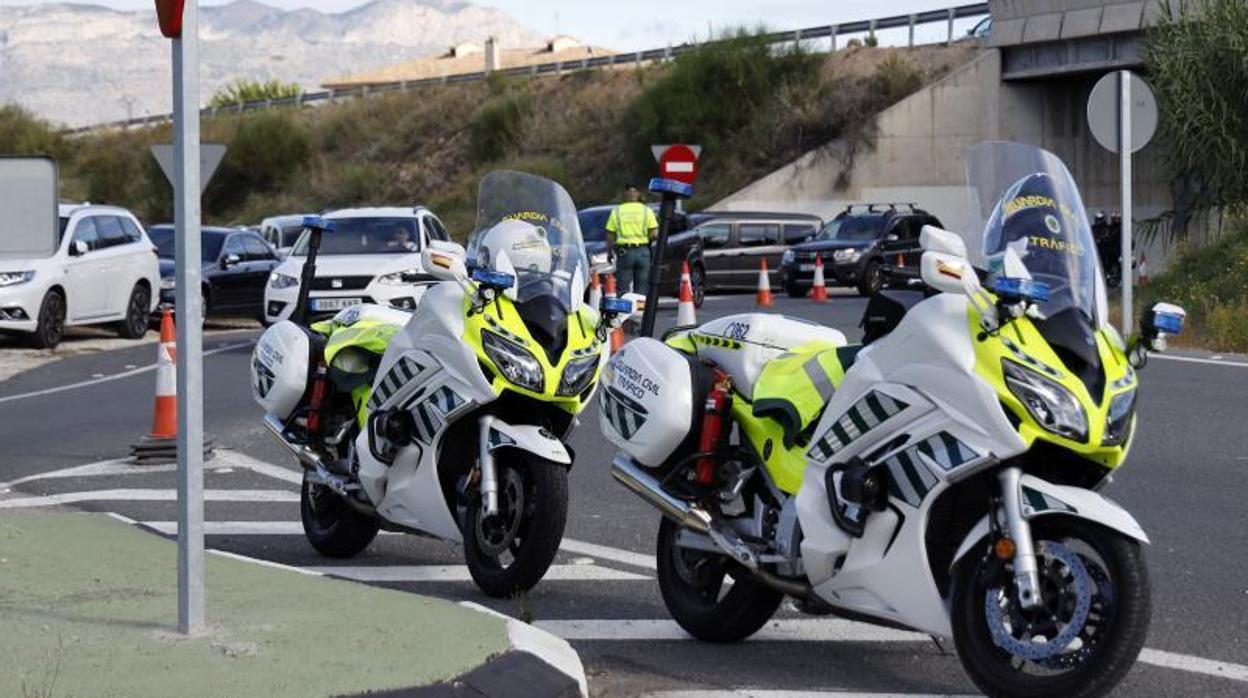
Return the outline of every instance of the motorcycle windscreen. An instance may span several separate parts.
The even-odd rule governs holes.
[[[978,251],[982,258],[971,260],[977,266],[997,272],[1007,249],[1017,254],[1032,279],[1049,285],[1049,299],[1037,305],[1042,318],[1052,318],[1071,308],[1083,315],[1095,328],[1105,323],[1108,315],[1106,291],[1094,237],[1077,185],[1061,159],[1046,150],[1024,144],[995,141],[974,145],[967,153],[967,174],[971,208],[969,251]]]
[[[480,184],[476,227],[469,239],[467,249],[469,265],[510,273],[516,276],[515,301],[522,304],[540,296],[552,296],[566,311],[573,308],[573,293],[586,287],[589,268],[575,204],[569,194],[558,184],[544,177],[515,171],[496,171],[485,176]]]

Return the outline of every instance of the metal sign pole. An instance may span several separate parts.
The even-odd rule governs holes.
[[[185,5],[181,37],[172,41],[174,128],[174,197],[176,249],[175,268],[177,322],[176,346],[178,438],[177,488],[178,492],[178,628],[184,635],[198,632],[204,628],[203,454],[201,288],[200,128],[199,119],[197,0],[188,0]]]
[[[1130,336],[1133,328],[1133,300],[1132,295],[1134,279],[1132,261],[1132,136],[1131,90],[1132,75],[1129,71],[1123,70],[1118,72],[1120,92],[1119,111],[1120,132],[1119,145],[1121,180],[1121,259],[1120,266],[1122,278],[1121,286],[1122,290],[1122,335],[1125,339]]]

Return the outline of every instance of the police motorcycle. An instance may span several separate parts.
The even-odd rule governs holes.
[[[486,595],[505,596],[532,588],[544,575],[559,548],[567,515],[567,474],[574,456],[566,441],[579,413],[590,400],[607,355],[606,332],[628,313],[622,300],[604,304],[604,313],[582,304],[588,268],[574,203],[558,184],[534,175],[505,171],[488,174],[480,184],[477,226],[466,249],[452,243],[433,243],[422,253],[424,270],[442,280],[427,291],[411,318],[396,318],[390,310],[364,305],[343,310],[331,320],[306,328],[286,320],[264,332],[254,351],[251,371],[254,397],[266,411],[265,426],[287,446],[304,469],[300,512],[306,536],[316,551],[342,559],[363,551],[381,528],[462,542],[469,573]]]
[[[1120,682],[1140,652],[1150,620],[1150,588],[1142,547],[1149,539],[1131,514],[1099,492],[1124,462],[1135,434],[1138,367],[1184,324],[1182,308],[1160,303],[1146,312],[1140,333],[1126,342],[1108,322],[1107,295],[1083,203],[1069,172],[1056,156],[1031,146],[996,142],[977,145],[968,152],[969,187],[979,221],[969,238],[983,254],[973,268],[963,237],[929,226],[921,233],[923,281],[940,292],[912,306],[889,333],[864,348],[847,345],[827,331],[798,332],[774,315],[727,318],[656,340],[636,339],[609,361],[603,376],[601,429],[620,449],[611,466],[613,477],[663,513],[657,544],[657,574],[663,600],[676,621],[693,636],[710,642],[740,641],[764,625],[787,595],[805,612],[838,616],[952,639],[966,672],[986,694],[1004,696],[1100,696]]]

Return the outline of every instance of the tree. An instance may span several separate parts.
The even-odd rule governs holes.
[[[284,99],[296,97],[302,93],[302,89],[299,85],[292,83],[284,83],[276,79],[265,82],[259,82],[240,78],[215,94],[209,102],[209,107],[220,108],[235,106],[248,102]]]
[[[1168,164],[1185,201],[1176,201],[1176,209],[1243,206],[1248,198],[1248,110],[1248,4],[1241,0],[1181,0],[1177,10],[1165,3],[1164,20],[1144,35],[1143,56],[1161,111],[1159,137]]]

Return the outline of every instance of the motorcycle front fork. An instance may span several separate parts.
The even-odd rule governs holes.
[[[494,419],[488,414],[479,419],[479,450],[480,480],[479,485],[482,502],[482,511],[485,516],[496,516],[498,512],[498,479],[493,455],[489,438]]]
[[[1013,563],[1014,579],[1020,605],[1024,608],[1034,608],[1041,603],[1040,583],[1034,544],[1029,523],[1024,517],[1021,487],[1022,470],[1016,467],[1006,467],[998,475],[1001,492],[1001,516],[1005,519],[1002,523],[1006,535],[1013,541],[1014,547]]]

